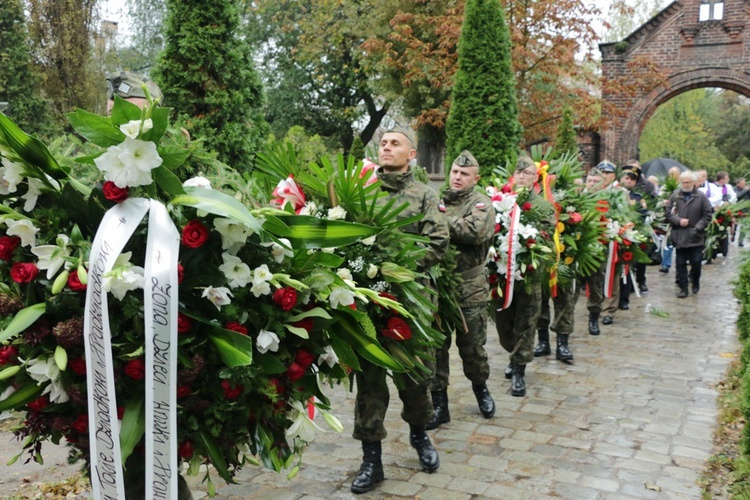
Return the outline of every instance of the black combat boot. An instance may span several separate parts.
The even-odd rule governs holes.
[[[431,393],[434,412],[432,418],[426,426],[426,430],[432,430],[438,428],[441,424],[450,422],[450,416],[448,403],[447,388],[439,391],[432,391]]]
[[[472,388],[477,400],[480,411],[483,417],[488,419],[494,416],[496,408],[494,401],[488,390],[486,383],[479,384],[472,384]]]
[[[512,363],[508,363],[510,364],[504,369],[504,374],[505,378],[510,380],[512,377]]]
[[[600,330],[598,321],[599,319],[599,313],[589,313],[589,322],[588,326],[590,335],[594,335],[595,336],[600,335]]]
[[[410,445],[417,450],[420,464],[423,470],[428,473],[434,472],[439,468],[440,462],[438,454],[425,431],[425,427],[410,426]]]
[[[565,362],[569,362],[573,360],[573,353],[569,349],[568,344],[569,334],[557,334],[557,340],[556,359]]]
[[[538,338],[539,342],[534,351],[534,356],[539,357],[549,355],[551,354],[551,348],[549,342],[549,330],[545,328],[543,329],[539,328],[538,331]]]
[[[685,298],[689,295],[687,286],[683,286],[685,287],[681,287],[680,291],[677,296],[679,298]]]
[[[526,392],[525,375],[525,364],[513,364],[512,372],[511,393],[512,396],[520,397],[525,396]]]
[[[363,456],[363,460],[358,473],[351,485],[351,491],[358,494],[367,492],[372,490],[376,485],[384,480],[384,473],[381,458],[381,441],[374,442],[362,442]]]

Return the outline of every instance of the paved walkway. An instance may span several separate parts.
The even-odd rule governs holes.
[[[528,394],[523,398],[512,397],[501,370],[508,362],[491,325],[488,346],[493,372],[489,385],[499,410],[491,421],[481,418],[469,383],[463,376],[455,348],[452,354],[452,383],[449,394],[452,421],[430,434],[440,454],[441,467],[435,474],[420,473],[415,452],[408,444],[408,427],[399,417],[401,404],[394,392],[386,424],[390,433],[382,448],[386,479],[378,489],[357,498],[391,498],[460,499],[478,498],[661,499],[699,499],[701,489],[695,484],[712,449],[712,435],[717,415],[715,386],[740,348],[735,334],[736,306],[729,283],[735,277],[739,260],[736,246],[731,257],[705,267],[701,293],[678,301],[673,272],[665,275],[650,267],[648,273],[649,296],[631,299],[630,311],[620,311],[613,325],[602,327],[602,335],[594,338],[585,333],[587,316],[582,299],[576,314],[577,334],[570,340],[576,363],[567,366],[551,358],[538,358],[527,370]],[[304,466],[294,479],[249,466],[237,476],[238,485],[223,485],[217,476],[218,499],[280,499],[354,498],[348,489],[362,457],[359,443],[350,437],[353,421],[353,396],[340,389],[332,391],[333,406],[345,427],[344,434],[321,434],[304,454]],[[75,468],[64,465],[64,453],[50,445],[46,468],[17,465],[0,470],[0,492],[5,495],[18,491],[33,491],[33,482],[63,477]],[[5,462],[16,450],[0,435],[0,463]],[[200,478],[188,478],[197,499],[206,496]],[[664,319],[645,311],[648,304],[671,314]]]

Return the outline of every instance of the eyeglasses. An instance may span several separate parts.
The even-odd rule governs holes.
[[[526,170],[516,171],[514,175],[530,177],[537,175],[537,172],[528,170],[524,169]]]

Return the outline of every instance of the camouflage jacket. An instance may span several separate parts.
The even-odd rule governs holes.
[[[376,175],[381,182],[381,189],[387,193],[390,199],[394,198],[401,203],[408,203],[409,207],[399,214],[399,218],[406,218],[418,214],[425,215],[421,220],[402,228],[403,231],[428,237],[430,241],[428,252],[420,264],[423,269],[431,267],[440,261],[448,246],[450,239],[447,222],[439,209],[439,200],[437,195],[431,188],[415,179],[412,171],[388,173],[379,168]]]
[[[446,190],[443,194],[443,200],[445,205],[446,217],[450,230],[451,243],[455,245],[458,252],[457,261],[457,270],[461,272],[464,281],[460,287],[459,295],[462,302],[481,302],[489,300],[489,288],[486,272],[486,263],[494,232],[494,212],[489,197],[476,191],[473,187],[462,191]]]

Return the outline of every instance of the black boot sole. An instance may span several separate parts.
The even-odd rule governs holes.
[[[446,418],[440,419],[435,421],[431,421],[425,426],[426,430],[434,430],[440,427],[440,425],[449,423],[451,419],[450,420],[450,415]]]

